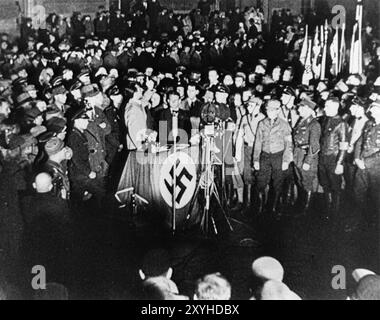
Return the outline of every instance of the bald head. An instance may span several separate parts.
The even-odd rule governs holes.
[[[41,173],[37,175],[33,184],[34,189],[38,192],[36,193],[46,193],[51,191],[53,187],[52,181],[52,177],[49,174],[45,173]]]

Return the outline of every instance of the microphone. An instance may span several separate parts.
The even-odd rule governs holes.
[[[178,136],[178,112],[174,111],[172,114],[172,130],[174,141]]]

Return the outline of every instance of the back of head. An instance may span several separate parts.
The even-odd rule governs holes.
[[[45,172],[38,174],[35,178],[35,180],[33,186],[37,192],[38,193],[46,193],[52,190],[53,185],[52,184],[52,177],[47,173],[43,173]]]
[[[170,279],[164,276],[159,276],[157,277],[152,277],[145,280],[142,284],[144,299],[151,300],[175,300],[170,297],[178,294],[178,288],[176,284]]]
[[[380,276],[376,275],[369,275],[362,277],[359,282],[355,292],[355,298],[359,300],[380,300]]]
[[[227,279],[225,279],[220,273],[208,274],[197,282],[197,287],[196,287],[194,299],[199,300],[229,300],[231,297],[231,288],[230,284]]]
[[[268,280],[270,281],[265,282],[261,292],[261,300],[301,300],[301,298],[295,293],[288,288],[284,283],[278,281],[272,280]]]
[[[252,263],[252,268],[253,274],[261,279],[270,280],[275,280],[281,282],[283,281],[284,274],[284,270],[280,262],[277,260],[271,257],[261,257],[257,259]]]

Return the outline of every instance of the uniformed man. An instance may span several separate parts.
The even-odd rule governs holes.
[[[52,89],[53,104],[49,106],[48,107],[49,110],[53,110],[60,113],[63,117],[65,115],[69,108],[69,107],[70,106],[66,105],[67,99],[67,91],[63,85],[58,85]]]
[[[307,99],[303,99],[298,106],[298,112],[301,118],[297,126],[295,127],[293,136],[294,146],[294,155],[295,175],[296,181],[300,189],[304,192],[305,196],[301,208],[301,214],[306,214],[309,208],[311,202],[312,194],[317,191],[318,185],[318,156],[320,149],[321,127],[315,116],[315,111],[316,103]]]
[[[360,207],[364,214],[369,209],[373,215],[371,216],[375,219],[374,224],[380,227],[380,217],[379,213],[380,203],[380,198],[378,193],[380,186],[380,100],[376,100],[370,107],[369,111],[374,121],[369,121],[365,126],[363,132],[356,145],[355,152],[355,162],[358,167],[355,183],[355,194]],[[368,197],[370,197],[371,202],[368,202]],[[369,207],[367,203],[372,203]],[[379,247],[379,254],[380,252],[380,245]]]
[[[71,158],[73,153],[71,148],[65,146],[64,142],[60,138],[54,137],[49,140],[45,145],[45,151],[48,156],[48,159],[44,166],[44,170],[43,171],[47,173],[52,177],[53,191],[56,196],[64,200],[70,200],[70,183],[68,175],[67,163]]]
[[[247,105],[242,105],[237,111],[237,123],[238,125],[236,133],[235,156],[236,161],[242,165],[243,179],[247,197],[245,203],[245,208],[248,209],[252,207],[253,191],[252,187],[255,181],[252,165],[253,149],[255,142],[257,129],[259,124],[266,116],[261,111],[261,107],[263,102],[260,98],[252,96]]]
[[[359,139],[363,133],[363,129],[368,120],[369,120],[366,114],[365,102],[359,98],[355,98],[352,102],[349,109],[351,114],[354,119],[350,126],[348,127],[349,139],[349,145],[346,158],[345,165],[345,176],[346,191],[353,192],[354,179],[356,170],[356,166],[354,162],[354,151],[356,143]]]
[[[348,148],[347,124],[339,115],[340,104],[338,98],[331,97],[326,101],[325,108],[325,117],[322,121],[322,130],[321,149],[319,161],[319,175],[320,183],[324,191],[326,200],[327,212],[326,218],[329,219],[333,215],[335,216],[339,213],[340,207],[342,184],[342,178],[344,171],[344,161]]]
[[[260,122],[258,126],[254,148],[254,153],[253,158],[254,164],[254,168],[257,172],[257,186],[259,194],[259,213],[263,212],[264,206],[267,200],[268,187],[272,179],[273,181],[274,195],[274,200],[271,207],[271,212],[280,214],[279,204],[284,177],[284,172],[288,170],[290,164],[293,160],[293,150],[291,129],[288,123],[279,117],[281,110],[281,101],[272,99],[267,102],[266,107],[267,118]]]
[[[102,161],[103,157],[97,158],[97,154],[99,154],[99,150],[97,150],[95,145],[97,141],[94,136],[87,131],[90,120],[88,116],[85,112],[81,112],[73,117],[73,129],[68,136],[68,145],[73,151],[73,155],[69,167],[69,176],[71,184],[72,192],[74,199],[78,203],[89,200],[94,197],[98,200],[99,204],[105,193],[105,183],[103,174]],[[88,141],[89,137],[92,141]]]
[[[298,122],[300,117],[297,112],[296,107],[295,101],[297,95],[295,91],[291,86],[287,86],[282,93],[281,98],[282,107],[281,108],[280,116],[283,120],[287,121],[293,132]],[[295,175],[295,171],[294,164],[291,164],[288,171],[284,184],[285,188],[285,200],[288,205],[293,206],[295,202],[296,198],[295,189],[295,185],[296,183],[294,179]]]

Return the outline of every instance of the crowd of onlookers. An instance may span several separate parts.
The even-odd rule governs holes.
[[[35,31],[31,19],[24,19],[19,40],[3,34],[0,40],[0,246],[0,257],[30,265],[45,264],[60,284],[62,268],[70,264],[70,248],[76,245],[71,234],[75,218],[83,214],[111,211],[116,206],[114,196],[127,156],[153,142],[169,142],[173,137],[159,131],[158,123],[178,117],[178,127],[188,133],[190,144],[199,145],[200,131],[209,118],[221,117],[235,133],[245,133],[233,139],[235,149],[240,141],[240,152],[230,150],[234,174],[226,180],[229,207],[237,203],[237,210],[253,214],[254,201],[251,197],[251,187],[257,183],[253,171],[260,171],[260,167],[253,167],[251,156],[255,138],[258,121],[275,112],[274,121],[279,118],[288,135],[284,136],[290,146],[290,125],[301,103],[307,115],[322,115],[325,102],[330,100],[334,108],[342,107],[345,116],[363,119],[360,112],[350,115],[350,107],[365,108],[366,102],[353,102],[358,94],[367,99],[372,92],[379,108],[379,53],[371,28],[365,31],[367,46],[363,47],[370,57],[365,70],[366,79],[356,75],[340,79],[330,76],[328,81],[317,81],[308,87],[301,84],[304,69],[299,59],[307,22],[303,16],[295,17],[288,9],[275,14],[269,27],[260,8],[237,9],[227,12],[212,11],[207,1],[202,0],[197,8],[189,14],[177,14],[160,6],[158,0],[138,2],[127,15],[118,10],[111,13],[100,7],[95,19],[75,12],[71,18],[50,14],[45,25]],[[284,271],[278,262],[268,257],[254,262],[253,272],[258,281],[252,289],[252,299],[300,299],[283,282]],[[152,275],[141,269],[140,275],[143,280],[143,293],[148,298],[183,298],[171,278],[172,270],[168,268]],[[210,274],[197,281],[193,299],[230,299],[232,286],[219,274]],[[374,296],[378,276],[369,275],[361,280],[355,297],[361,299],[368,293]],[[71,293],[58,283],[49,283],[47,291],[37,292],[38,298],[48,298],[50,290],[54,298],[66,297]],[[341,107],[337,98],[347,98]],[[279,209],[275,200],[274,211]]]

